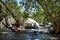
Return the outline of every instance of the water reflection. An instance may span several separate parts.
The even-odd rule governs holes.
[[[33,35],[35,34],[31,35],[33,34],[26,34],[26,40],[37,40],[35,39],[39,40],[40,37],[39,34]]]
[[[45,33],[28,33],[30,34],[26,34],[26,40],[48,40],[51,36],[49,34]]]
[[[29,32],[27,31],[26,33],[16,32],[10,32],[3,34],[0,35],[0,40],[47,40],[51,38],[50,34],[48,33],[43,33],[33,32]]]
[[[3,34],[0,36],[0,40],[24,40],[25,38],[25,34],[23,34],[15,32],[10,32],[6,34]]]

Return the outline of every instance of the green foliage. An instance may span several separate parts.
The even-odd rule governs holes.
[[[38,23],[46,21],[45,20],[45,16],[46,16],[43,10],[40,10],[43,8],[40,8],[39,11],[34,13],[34,12],[29,15],[33,15],[29,17],[31,17],[32,18],[38,22]]]
[[[0,8],[1,9],[0,12],[1,12],[0,17],[1,21],[3,17],[7,17],[7,16],[11,15],[15,18],[14,19],[21,21],[22,21],[23,18],[23,21],[29,17],[34,19],[35,20],[40,23],[41,22],[47,22],[45,21],[53,22],[53,23],[56,27],[56,25],[60,26],[57,24],[60,24],[60,20],[59,22],[60,18],[60,0],[25,0],[21,1],[19,6],[18,7],[17,0],[4,0],[2,1],[3,0],[0,0],[0,6],[2,6],[2,8]],[[1,1],[4,2],[2,3],[1,2]],[[57,25],[54,24],[55,22],[56,24]],[[3,4],[4,3],[4,6]],[[7,7],[7,8],[6,9],[6,7]],[[23,10],[24,10],[24,11],[23,12]],[[32,13],[32,11],[33,11],[33,12]]]
[[[24,0],[20,2],[20,6],[22,10],[22,8],[25,8],[23,9],[24,11],[26,11],[26,12],[31,12],[33,9],[34,8],[34,12],[35,10],[38,11],[39,7],[38,4],[36,3],[36,1],[33,0]],[[22,6],[21,6],[22,5]],[[25,9],[25,10],[24,9]],[[30,11],[29,11],[30,10]]]
[[[44,10],[46,15],[49,16],[47,18],[47,22],[48,20],[52,22],[55,30],[54,29],[55,33],[56,33],[60,32],[60,20],[59,22],[60,18],[60,0],[36,0],[41,6]]]

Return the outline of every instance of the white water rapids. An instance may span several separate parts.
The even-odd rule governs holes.
[[[49,32],[48,29],[49,28],[44,28],[38,25],[40,24],[34,20],[30,18],[29,17],[26,21],[26,23],[32,24],[32,27],[35,23],[36,27],[38,27],[38,29],[28,29],[32,31],[44,32]]]

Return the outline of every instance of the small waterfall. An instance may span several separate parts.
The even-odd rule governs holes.
[[[26,23],[32,24],[33,25],[31,26],[36,25],[36,27],[41,28],[39,25],[39,23],[38,23],[34,20],[30,18],[29,17],[26,21]]]
[[[36,27],[36,29],[30,29],[33,31],[45,32],[49,32],[49,28],[47,27],[42,27],[44,26],[41,27],[38,22],[37,22],[34,20],[30,18],[29,17],[26,21],[26,23],[31,24],[32,24],[32,27]],[[36,26],[33,26],[34,25]],[[47,24],[47,26],[48,26],[48,25]]]

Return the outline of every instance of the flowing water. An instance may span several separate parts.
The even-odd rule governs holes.
[[[26,31],[24,32],[8,32],[7,34],[7,32],[0,34],[0,40],[48,40],[51,36],[50,37],[49,33],[45,33],[33,32]]]
[[[53,37],[48,33],[44,33],[44,32],[48,32],[48,30],[44,29],[45,30],[41,29],[37,31],[36,29],[36,31],[34,30],[31,31],[30,29],[29,31],[27,30],[19,32],[13,32],[10,30],[4,31],[6,30],[2,31],[0,29],[0,40],[51,40],[49,39]],[[38,23],[34,20],[29,18],[27,21],[29,23],[35,24],[33,23],[35,23],[39,29],[40,28],[41,28]],[[38,31],[42,31],[43,32],[38,32]]]

